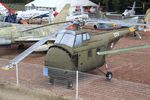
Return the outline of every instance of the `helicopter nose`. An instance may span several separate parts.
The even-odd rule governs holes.
[[[71,54],[65,49],[61,47],[57,47],[53,46],[55,47],[51,47],[48,51],[46,55],[45,61],[45,65],[49,67],[57,68],[62,69],[72,70],[76,67],[75,66],[71,58]]]

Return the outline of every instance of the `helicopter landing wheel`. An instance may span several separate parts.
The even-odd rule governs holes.
[[[50,78],[49,80],[49,84],[54,85],[54,78]]]
[[[73,87],[73,82],[72,81],[68,81],[67,89],[68,87],[68,89],[72,89]]]
[[[110,81],[111,80],[113,76],[112,72],[107,72],[106,75],[106,79]]]

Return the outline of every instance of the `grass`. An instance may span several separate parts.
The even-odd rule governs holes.
[[[20,86],[18,87],[14,85],[10,84],[5,83],[7,84],[0,84],[0,100],[70,100],[63,96],[58,96],[51,92],[43,89],[31,89],[33,90]]]

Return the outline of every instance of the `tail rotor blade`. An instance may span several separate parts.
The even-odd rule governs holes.
[[[137,38],[142,39],[142,37],[138,31],[135,32],[135,34],[139,37]]]

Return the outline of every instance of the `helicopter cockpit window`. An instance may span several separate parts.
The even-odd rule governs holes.
[[[88,33],[84,33],[83,36],[83,41],[89,40],[90,39],[90,35]]]
[[[55,43],[59,43],[61,40],[64,34],[63,33],[59,33],[56,38]]]
[[[86,34],[83,34],[83,41],[87,40]]]
[[[84,34],[80,34],[76,35],[76,37],[74,47],[80,46],[82,43],[82,42],[86,41],[90,39],[90,35],[87,33],[82,33]]]
[[[91,39],[90,38],[90,36],[87,32],[86,36],[87,34],[87,40]]]
[[[76,35],[76,38],[74,46],[76,47],[81,45],[82,43],[82,34],[78,34],[80,35]]]
[[[55,43],[58,44],[64,44],[68,46],[73,47],[74,42],[75,38],[75,33],[72,31],[64,31],[62,32],[57,35]]]

